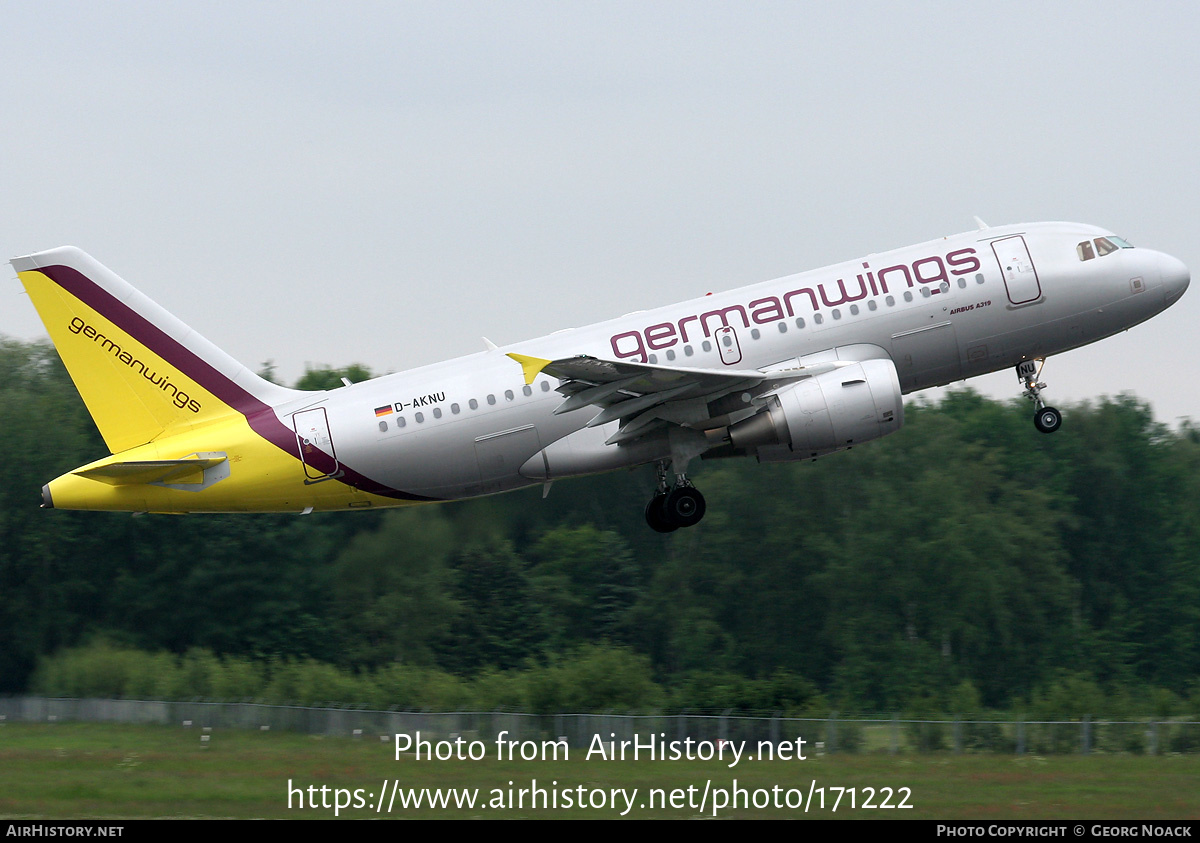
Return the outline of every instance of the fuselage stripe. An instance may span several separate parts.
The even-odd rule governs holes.
[[[295,448],[295,433],[280,421],[273,408],[239,386],[185,346],[79,271],[64,265],[52,265],[37,270],[127,333],[133,338],[244,417],[254,432],[300,462],[299,454]],[[414,501],[433,502],[441,499],[418,495],[394,489],[369,478],[342,464],[338,480],[364,492],[385,497]],[[314,468],[331,474],[334,470],[334,459],[318,451],[309,462]]]

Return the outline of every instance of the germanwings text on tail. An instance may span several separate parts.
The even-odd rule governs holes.
[[[763,463],[812,459],[881,437],[904,424],[902,394],[1014,367],[1040,432],[1055,432],[1063,419],[1043,398],[1040,371],[1047,357],[1103,339],[1151,318],[1177,301],[1191,282],[1188,268],[1170,255],[1133,245],[1103,229],[1074,223],[1037,223],[979,230],[543,337],[324,392],[304,392],[272,384],[241,365],[79,249],[63,247],[11,260],[111,453],[49,482],[42,490],[44,507],[145,512],[300,512],[404,505],[468,498],[648,463],[657,466],[657,484],[645,509],[648,525],[662,533],[697,524],[705,513],[705,500],[687,476],[695,458],[750,456]]]

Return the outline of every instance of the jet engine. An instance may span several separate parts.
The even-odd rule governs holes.
[[[903,423],[903,405],[897,371],[891,359],[871,359],[858,362],[794,383],[759,399],[765,406],[755,415],[708,434],[715,446],[704,457],[755,455],[760,462],[777,462],[813,458],[849,448],[898,430]]]

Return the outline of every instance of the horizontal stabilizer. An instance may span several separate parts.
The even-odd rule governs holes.
[[[114,486],[160,483],[183,484],[202,484],[204,480],[204,471],[226,461],[226,456],[172,460],[134,461],[109,463],[94,467],[77,470],[73,474]]]

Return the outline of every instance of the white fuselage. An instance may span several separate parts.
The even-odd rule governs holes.
[[[495,493],[566,476],[597,472],[671,457],[667,436],[606,445],[618,422],[586,429],[597,409],[587,407],[557,415],[551,412],[562,403],[558,380],[541,373],[529,385],[508,351],[552,360],[582,355],[670,367],[768,371],[834,360],[892,359],[904,393],[984,374],[1091,343],[1146,320],[1176,301],[1189,281],[1186,268],[1172,257],[1144,248],[1123,248],[1083,261],[1078,245],[1111,235],[1102,229],[1078,224],[1040,223],[978,230],[599,323],[310,396],[275,408],[281,423],[296,430],[296,413],[321,408],[326,412],[299,417],[324,421],[338,461],[390,488],[432,499],[455,499]]]

